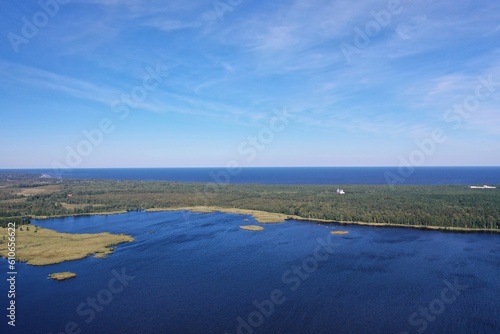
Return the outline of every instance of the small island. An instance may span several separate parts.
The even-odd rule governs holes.
[[[330,233],[334,235],[344,235],[350,233],[347,231],[331,231]]]
[[[245,226],[240,226],[240,228],[245,230],[252,231],[260,231],[264,230],[264,228],[260,226],[252,225],[243,225]]]
[[[60,281],[76,277],[77,276],[75,273],[69,272],[60,272],[58,273],[49,274],[47,278],[55,280]]]

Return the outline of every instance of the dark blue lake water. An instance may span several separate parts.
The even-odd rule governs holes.
[[[456,234],[406,229],[325,225],[294,221],[273,225],[264,225],[265,231],[255,232],[240,230],[239,225],[255,223],[250,216],[216,213],[162,212],[156,213],[132,212],[119,215],[78,217],[33,221],[37,225],[65,232],[91,233],[105,231],[131,234],[137,240],[117,246],[115,253],[104,259],[89,258],[39,268],[18,263],[17,300],[17,333],[58,333],[77,328],[83,333],[378,333],[500,333],[500,236],[484,234]],[[74,271],[79,277],[61,282],[47,280],[47,274],[60,271]],[[329,234],[332,229],[348,230],[349,234],[342,236]],[[7,260],[1,259],[0,272],[7,272]],[[0,294],[6,295],[6,286],[2,282]],[[2,334],[7,320],[2,315]],[[0,308],[6,310],[5,297]]]
[[[232,170],[224,168],[146,168],[76,169],[61,171],[49,169],[5,170],[0,171],[22,171],[40,174],[47,174],[58,177],[69,178],[87,178],[125,180],[164,180],[182,182],[211,182],[234,183],[285,184],[386,184],[390,182],[397,184],[437,185],[448,184],[500,184],[500,167],[419,167],[413,168],[381,167],[297,167],[295,168],[244,168],[237,170]]]

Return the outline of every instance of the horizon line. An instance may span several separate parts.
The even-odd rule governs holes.
[[[362,165],[354,165],[350,166],[244,166],[236,167],[214,166],[196,166],[166,167],[89,167],[67,168],[61,168],[59,169],[51,167],[7,167],[9,168],[0,167],[0,171],[9,170],[54,170],[69,171],[74,170],[97,169],[206,169],[210,168],[221,169],[233,169],[272,168],[410,168],[408,167],[415,168],[500,168],[500,165],[444,165],[422,166],[401,166],[379,165],[370,166]]]

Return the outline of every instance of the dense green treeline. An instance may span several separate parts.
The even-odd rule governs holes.
[[[111,211],[191,206],[199,205],[258,210],[319,219],[431,226],[494,229],[500,229],[500,189],[471,189],[466,186],[401,186],[391,187],[382,185],[283,185],[182,183],[149,181],[68,180],[38,179],[6,180],[0,173],[0,217],[24,217],[95,213]],[[338,187],[344,188],[346,195],[340,195],[336,193]]]

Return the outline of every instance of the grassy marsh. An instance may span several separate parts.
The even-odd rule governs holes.
[[[240,229],[251,231],[260,231],[264,230],[264,228],[260,226],[254,225],[244,225],[239,227],[242,228]]]
[[[51,279],[60,281],[76,277],[77,276],[75,273],[69,272],[61,272],[57,273],[49,274],[48,277],[49,278]]]
[[[81,259],[94,254],[110,254],[112,251],[110,247],[124,242],[130,242],[134,240],[132,237],[122,234],[118,235],[109,233],[87,234],[78,234],[62,233],[52,230],[30,225],[26,225],[16,229],[16,260],[22,262],[32,265],[47,265],[59,263],[66,261]],[[0,256],[4,257],[8,257],[8,241],[0,238]],[[8,229],[3,226],[0,230],[0,236],[7,236]]]

